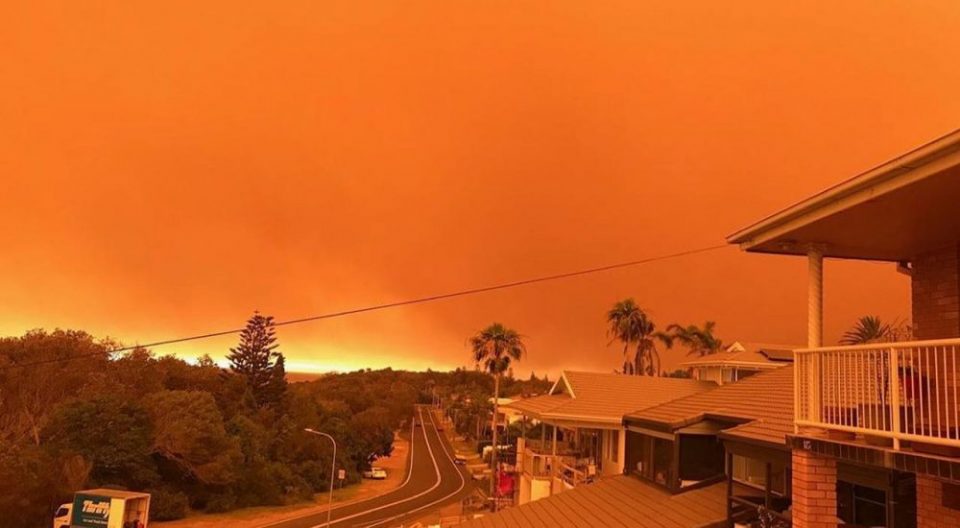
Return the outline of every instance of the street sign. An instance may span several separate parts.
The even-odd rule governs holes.
[[[345,469],[339,469],[338,472],[338,479],[341,480],[345,480],[346,476],[346,474]]]

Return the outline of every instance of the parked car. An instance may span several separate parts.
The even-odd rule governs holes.
[[[383,480],[387,478],[387,473],[385,469],[378,467],[372,467],[371,469],[367,470],[362,473],[362,477],[368,479],[379,480]]]
[[[466,465],[467,461],[467,457],[463,455],[457,453],[454,457],[454,463],[458,465]]]

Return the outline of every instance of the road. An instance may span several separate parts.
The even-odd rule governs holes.
[[[437,428],[437,421],[429,408],[416,407],[412,429],[408,468],[404,482],[397,488],[382,495],[358,502],[334,507],[329,528],[384,528],[398,526],[404,522],[408,522],[442,506],[457,502],[472,490],[470,478],[464,469],[453,463],[453,449]],[[327,512],[322,512],[269,525],[269,528],[327,528]]]

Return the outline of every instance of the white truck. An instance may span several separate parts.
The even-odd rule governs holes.
[[[147,528],[149,521],[150,494],[108,489],[93,489],[75,492],[73,503],[67,503],[60,506],[55,514],[53,521],[53,528]]]

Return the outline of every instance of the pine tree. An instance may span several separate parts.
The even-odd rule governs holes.
[[[276,359],[271,372],[271,377],[265,392],[265,403],[276,408],[280,407],[284,400],[287,388],[287,383],[285,375],[285,356],[281,353],[275,353]]]
[[[264,316],[256,311],[253,316],[249,319],[245,328],[241,333],[239,345],[235,348],[231,348],[227,358],[230,362],[230,369],[233,373],[241,376],[245,379],[257,405],[262,407],[271,400],[271,385],[274,381],[274,372],[277,360],[281,355],[276,351],[277,345],[272,316]],[[283,367],[281,362],[281,377]]]

